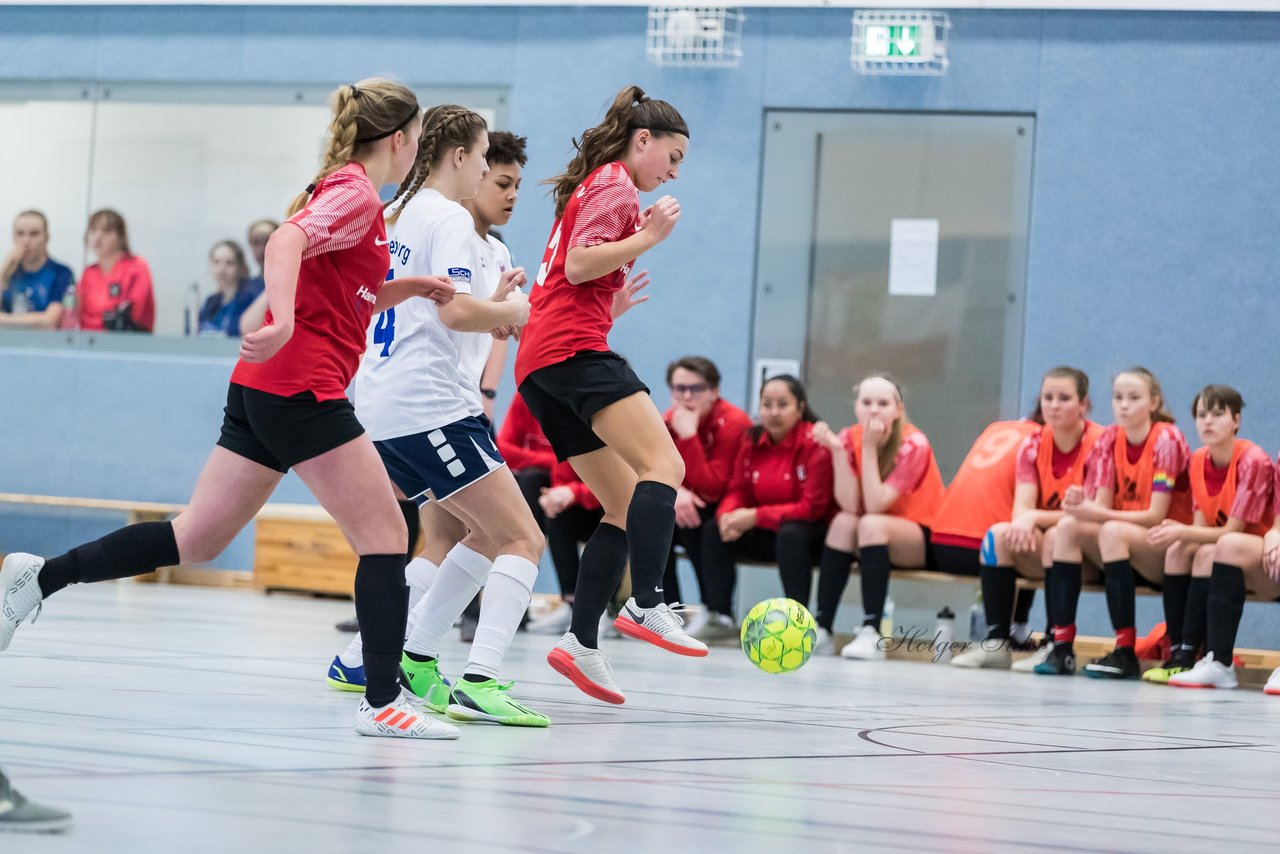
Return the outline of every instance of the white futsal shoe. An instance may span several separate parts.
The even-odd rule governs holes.
[[[1009,669],[1011,665],[1011,656],[1009,640],[988,639],[978,643],[952,659],[951,663],[953,667],[976,669],[980,668],[995,669]]]
[[[1190,669],[1170,676],[1167,684],[1177,687],[1192,688],[1236,689],[1239,684],[1234,667],[1215,661],[1211,651]]]
[[[529,634],[546,635],[560,635],[569,630],[572,620],[572,607],[567,603],[562,601],[547,613],[535,619],[531,619],[526,627]]]
[[[1264,687],[1264,693],[1271,695],[1280,695],[1280,667],[1278,667],[1271,675]]]
[[[37,618],[42,605],[42,595],[38,582],[38,574],[46,562],[43,558],[23,553],[13,553],[6,557],[0,570],[0,652],[7,649],[18,626],[35,610]]]
[[[840,654],[842,658],[858,660],[873,661],[885,660],[886,655],[878,630],[872,626],[864,625],[858,629],[853,640],[843,647]]]
[[[624,635],[648,642],[665,650],[687,656],[700,657],[708,655],[707,645],[689,636],[684,627],[684,620],[675,610],[680,607],[678,602],[671,605],[660,603],[652,608],[641,608],[633,597],[627,600],[614,622],[614,626]]]
[[[403,692],[390,704],[376,710],[362,697],[355,716],[355,728],[358,733],[366,736],[429,739],[458,739],[461,731],[449,723],[426,717],[420,709],[411,704]]]
[[[587,648],[581,644],[573,633],[565,634],[547,656],[548,665],[567,678],[583,692],[596,699],[613,704],[624,704],[625,698],[614,682],[610,665],[600,650]]]
[[[1054,643],[1051,639],[1043,643],[1030,655],[1020,659],[1013,663],[1010,669],[1014,672],[1034,673],[1037,666],[1048,659],[1053,650]]]

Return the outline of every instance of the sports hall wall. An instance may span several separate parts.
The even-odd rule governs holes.
[[[1195,440],[1187,409],[1194,391],[1209,381],[1234,383],[1248,400],[1244,433],[1274,453],[1280,446],[1280,369],[1272,337],[1280,322],[1273,280],[1279,267],[1280,169],[1275,168],[1275,140],[1280,137],[1280,15],[952,11],[951,71],[940,78],[868,78],[849,69],[849,10],[748,10],[742,66],[729,70],[663,70],[644,57],[645,9],[619,8],[0,7],[0,80],[200,83],[336,83],[386,71],[413,82],[509,87],[508,128],[528,136],[530,157],[522,200],[505,235],[518,262],[535,268],[552,221],[552,205],[537,182],[565,165],[570,137],[596,121],[613,92],[631,81],[680,106],[692,129],[691,155],[674,191],[686,211],[675,237],[643,260],[653,276],[652,301],[621,321],[613,340],[663,400],[663,369],[672,356],[697,351],[720,363],[726,396],[742,404],[746,393],[763,112],[768,108],[1012,112],[1037,116],[1021,398],[1029,408],[1041,371],[1055,363],[1074,363],[1092,374],[1099,420],[1108,421],[1110,374],[1133,362],[1147,364],[1162,380],[1180,423]],[[1,339],[0,491],[184,502],[216,435],[231,360],[226,356],[105,353],[34,348],[11,336]],[[0,511],[0,537],[8,550],[57,551],[117,525],[117,519]],[[244,536],[214,565],[235,570],[252,566],[251,544]],[[290,477],[274,500],[311,502],[301,484]],[[155,186],[156,194],[182,194],[182,186]]]

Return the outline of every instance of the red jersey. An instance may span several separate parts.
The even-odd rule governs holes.
[[[942,497],[944,488],[939,469],[927,436],[912,424],[904,422],[902,441],[895,458],[893,469],[882,483],[897,490],[898,496],[893,505],[883,511],[887,515],[903,517],[923,526],[928,525]],[[841,431],[840,437],[847,454],[848,463],[855,477],[860,480],[863,450],[862,444],[863,428],[860,423]]]
[[[279,396],[290,396],[311,390],[320,401],[344,398],[366,346],[366,336],[377,294],[388,274],[390,263],[381,199],[359,163],[351,161],[320,181],[307,206],[288,220],[302,230],[309,242],[302,256],[295,301],[295,327],[292,337],[269,361],[254,364],[238,361],[230,381]],[[264,323],[269,324],[274,320],[268,310]]]
[[[557,462],[551,471],[551,479],[552,487],[567,486],[572,490],[577,504],[587,510],[599,510],[602,505],[591,490],[580,478],[569,462]]]
[[[1229,465],[1220,469],[1214,465],[1205,446],[1193,452],[1188,469],[1194,507],[1201,512],[1210,527],[1222,527],[1232,516],[1245,523],[1247,533],[1263,536],[1270,527],[1274,519],[1271,494],[1273,473],[1269,456],[1251,441],[1236,439]]]
[[[1086,484],[1086,492],[1091,498],[1098,488],[1114,489],[1113,508],[1122,511],[1142,511],[1149,508],[1154,492],[1171,493],[1171,502],[1167,518],[1189,524],[1192,520],[1190,488],[1187,472],[1190,451],[1184,435],[1176,425],[1168,422],[1158,422],[1151,425],[1149,434],[1140,445],[1129,444],[1124,430],[1117,425],[1109,425],[1095,444],[1086,463],[1089,474]]]
[[[934,543],[977,550],[980,546],[982,538],[993,525],[1010,519],[1013,505],[1017,451],[1023,440],[1039,430],[1039,425],[1030,420],[996,422],[988,426],[974,443],[951,483],[947,486],[928,526]]]
[[[76,291],[76,322],[81,330],[104,331],[104,314],[118,310],[125,303],[130,303],[129,314],[135,325],[148,332],[153,331],[155,316],[155,305],[151,273],[145,260],[135,255],[125,255],[118,260],[109,273],[104,273],[98,263],[85,269]]]
[[[751,419],[744,411],[722,399],[717,399],[709,411],[699,422],[696,434],[688,439],[677,438],[672,430],[673,440],[685,464],[686,473],[683,485],[705,501],[712,502],[719,501],[725,493],[735,460],[746,437],[746,432],[752,425]],[[674,408],[663,414],[669,428]]]
[[[783,522],[796,520],[815,521],[830,519],[834,510],[831,453],[811,438],[813,424],[801,421],[781,442],[774,443],[764,430],[754,442],[748,437],[742,444],[724,497],[717,510],[717,517],[736,509],[751,508],[757,509],[757,528],[776,531]]]
[[[539,424],[532,414],[518,392],[513,398],[497,437],[497,448],[512,471],[532,468],[553,470],[557,464],[555,455]]]
[[[518,387],[531,372],[564,361],[582,351],[608,351],[607,336],[613,324],[611,311],[613,295],[623,287],[631,267],[630,263],[597,279],[574,285],[565,276],[565,261],[569,249],[618,241],[639,231],[639,192],[622,162],[614,161],[595,169],[572,194],[552,233],[530,296],[530,319],[523,329],[515,362],[515,379]]]
[[[1090,475],[1089,461],[1097,462],[1091,451],[1104,431],[1100,425],[1086,421],[1081,437],[1074,449],[1064,453],[1057,448],[1051,426],[1045,425],[1038,434],[1028,437],[1019,449],[1017,464],[1017,482],[1037,484],[1037,510],[1059,511],[1068,488],[1073,485],[1082,486]]]

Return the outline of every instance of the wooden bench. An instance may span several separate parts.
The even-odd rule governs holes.
[[[285,591],[347,597],[353,597],[357,558],[331,516],[317,505],[287,504],[267,504],[258,515],[255,536],[253,584],[264,592]]]

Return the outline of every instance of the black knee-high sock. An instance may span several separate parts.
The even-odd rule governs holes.
[[[37,577],[44,599],[72,583],[85,583],[143,575],[162,567],[178,565],[180,558],[172,523],[166,521],[140,523],[118,530],[95,541],[73,548],[66,554],[47,560]]]
[[[1191,575],[1172,575],[1166,574],[1163,581],[1162,594],[1167,636],[1172,649],[1176,651],[1183,641],[1183,632],[1186,619],[1186,610],[1188,603],[1188,591],[1191,585]]]
[[[860,547],[860,573],[862,597],[864,612],[864,625],[869,625],[879,630],[888,589],[891,570],[888,545],[874,545]]]
[[[1247,593],[1242,571],[1239,567],[1214,562],[1210,580],[1208,606],[1207,647],[1215,661],[1230,667],[1233,661],[1234,647]]]
[[[1185,605],[1186,609],[1181,642],[1182,650],[1194,655],[1205,642],[1206,638],[1208,617],[1208,606],[1211,582],[1210,578],[1191,578]],[[1230,661],[1222,662],[1229,665]]]
[[[405,521],[408,533],[406,557],[410,561],[416,557],[418,539],[421,529],[421,521],[419,508],[416,502],[409,500],[404,501],[397,501]]]
[[[1109,614],[1114,629],[1118,632],[1135,627],[1136,619],[1136,586],[1133,569],[1129,560],[1124,560],[1104,562],[1105,580],[1105,591]]]
[[[1073,642],[1076,617],[1082,586],[1082,564],[1077,562],[1055,561],[1052,572],[1054,587],[1052,595],[1054,599],[1055,643],[1071,646]]]
[[[582,645],[591,649],[598,648],[599,621],[622,578],[627,566],[628,542],[627,533],[616,526],[601,522],[587,541],[582,553],[575,593],[570,630]]]
[[[987,637],[993,639],[1010,639],[1010,626],[1016,592],[1017,572],[1012,566],[981,566],[980,581],[986,620],[988,626]]]
[[[641,481],[636,487],[628,510],[627,521],[628,550],[632,576],[632,594],[640,608],[651,608],[663,603],[662,581],[674,531],[676,490],[667,485],[654,481]]]
[[[1056,624],[1055,619],[1053,588],[1054,567],[1051,565],[1044,568],[1044,605],[1046,616],[1046,623],[1045,636],[1047,640],[1053,640],[1053,631]]]
[[[406,556],[403,552],[398,554],[360,555],[355,578],[355,606],[363,640],[363,656],[366,675],[366,700],[374,708],[388,705],[399,696],[400,690],[398,677],[406,626],[409,592],[405,579]]]
[[[1016,591],[1013,610],[1013,623],[1024,624],[1029,622],[1030,611],[1034,603],[1036,592],[1034,589],[1017,589],[1015,580],[1015,587]]]
[[[851,553],[825,545],[821,558],[818,586],[818,611],[814,618],[820,627],[833,631],[834,618],[848,581],[850,568],[855,556]]]

